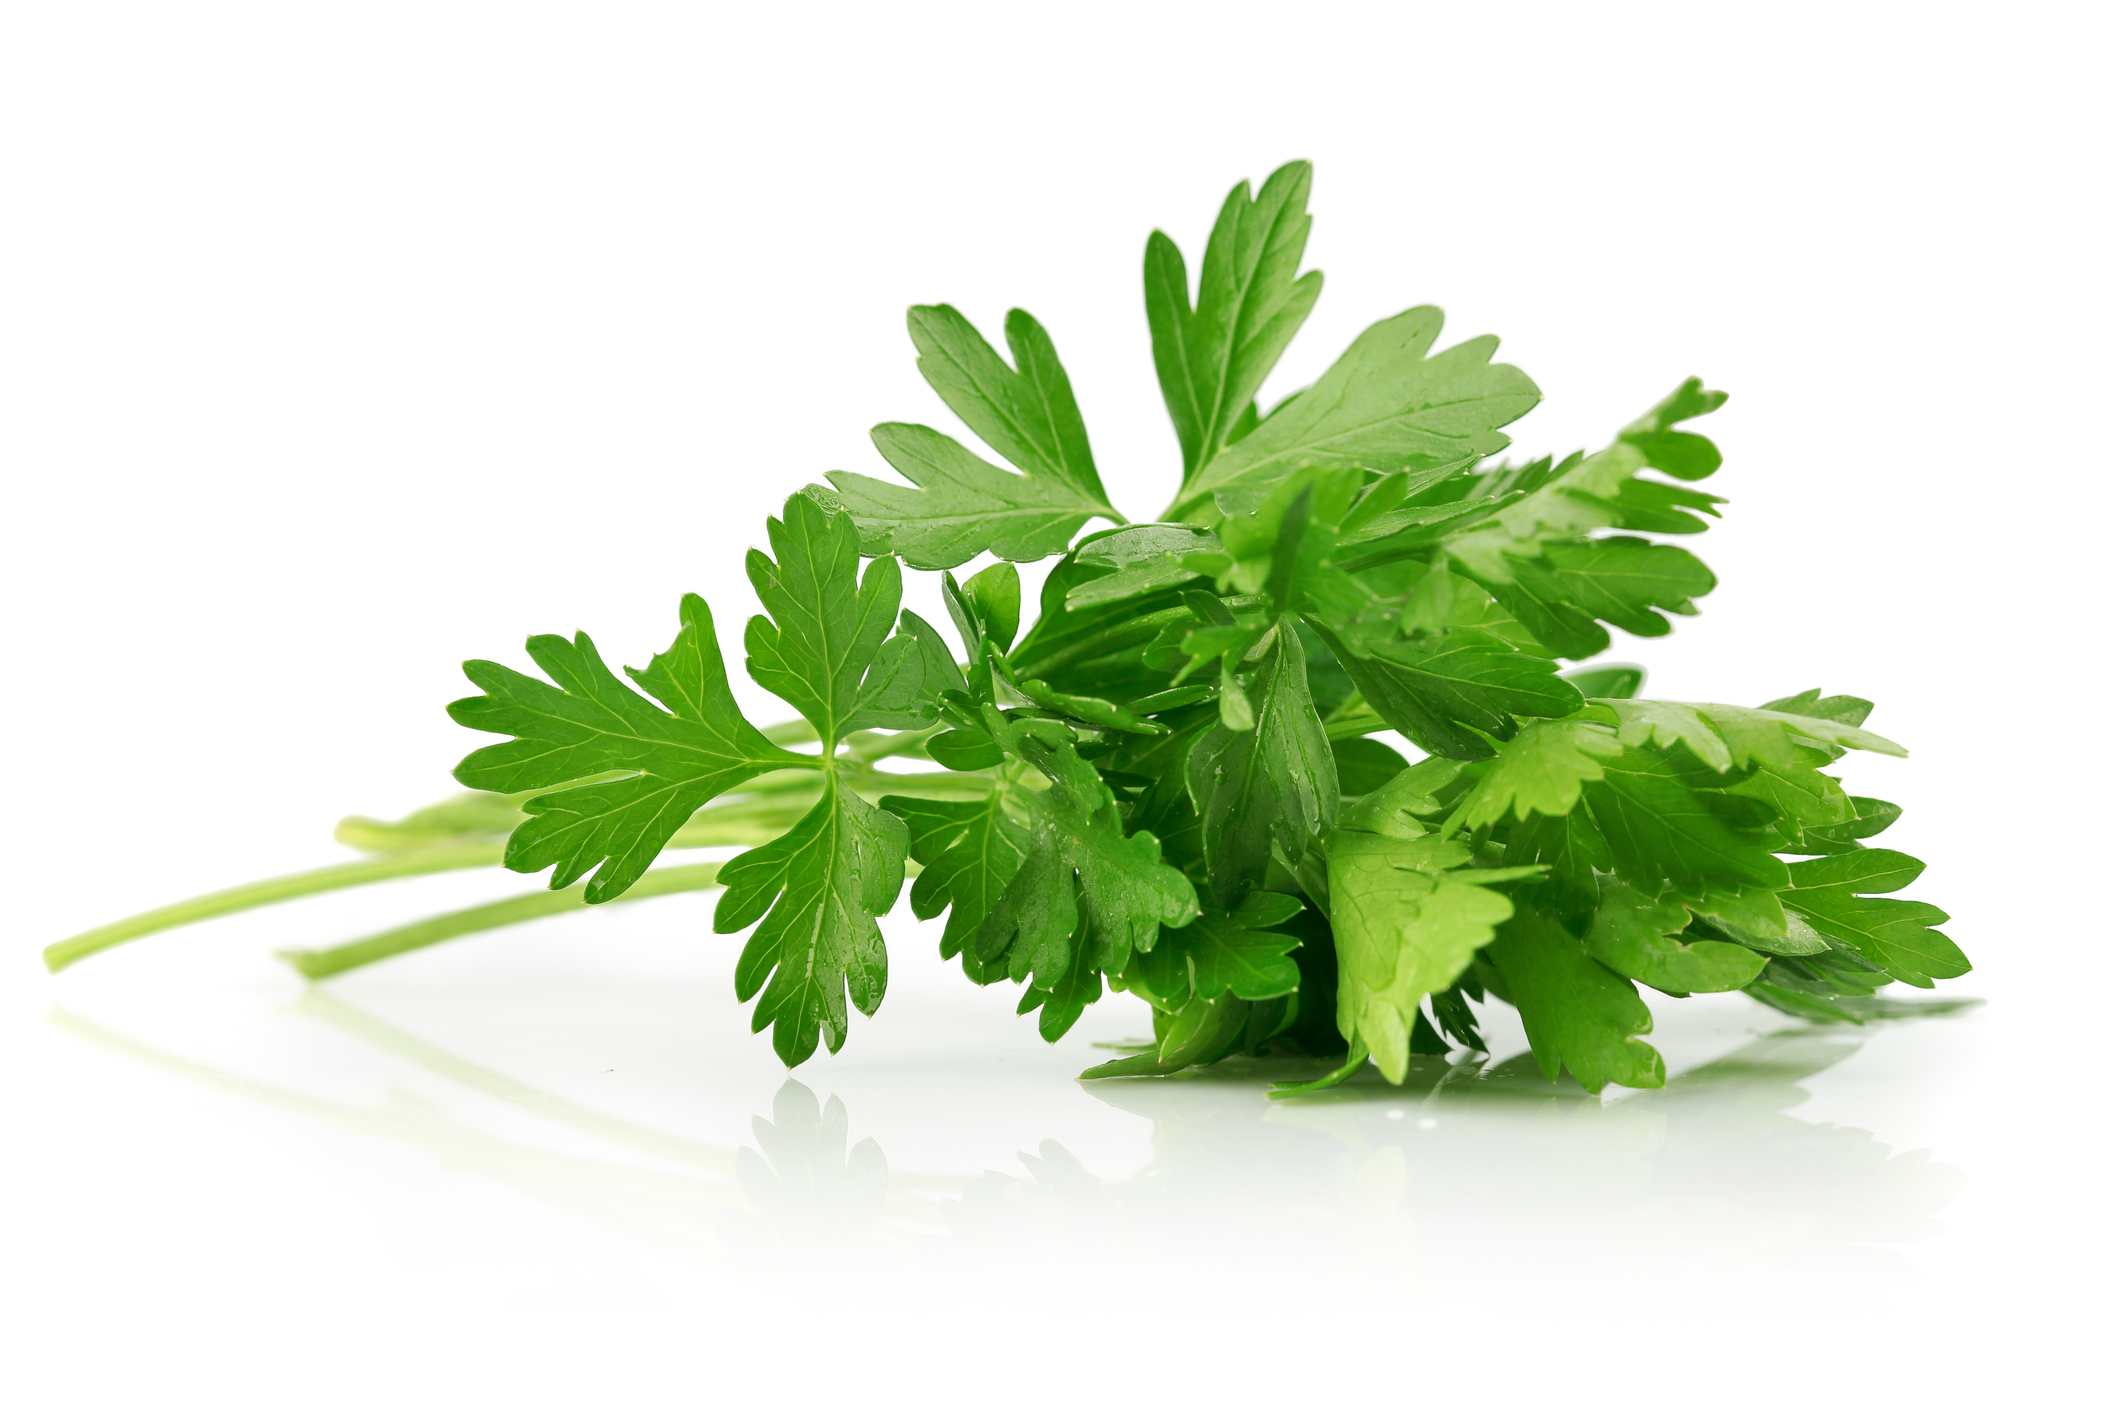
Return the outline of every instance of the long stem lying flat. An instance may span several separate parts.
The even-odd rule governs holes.
[[[118,920],[50,945],[42,954],[47,968],[54,973],[98,952],[140,936],[268,904],[349,887],[424,874],[500,864],[504,848],[500,842],[477,842],[426,847],[282,876],[211,893]]]
[[[590,907],[584,897],[586,884],[559,891],[540,890],[436,916],[327,949],[284,950],[276,954],[310,979],[317,980],[461,936]],[[649,871],[618,902],[713,888],[718,884],[719,861]]]
[[[405,824],[350,818],[340,828],[341,841],[370,852],[372,857],[225,889],[135,915],[52,944],[42,956],[53,973],[105,949],[157,932],[282,901],[423,874],[498,865],[503,861],[506,832],[521,820],[508,798],[473,795],[452,798],[406,817],[427,829],[459,827],[464,834],[409,844]],[[673,849],[760,845],[782,834],[814,805],[821,785],[814,770],[772,772],[755,780],[745,793],[708,805],[677,831],[666,847]],[[584,906],[578,889],[538,893],[428,920],[331,949],[288,956],[309,976],[324,976],[455,936]],[[863,734],[851,739],[840,759],[853,767],[847,783],[868,799],[891,793],[950,799],[975,799],[992,787],[984,777],[952,772],[891,773],[875,770],[874,761],[893,756],[924,758],[920,745],[935,728],[891,734]],[[663,869],[647,875],[627,897],[711,887],[714,864]],[[802,721],[766,729],[779,745],[815,740],[815,730]],[[425,818],[452,811],[465,801],[482,802],[474,813],[440,822]]]

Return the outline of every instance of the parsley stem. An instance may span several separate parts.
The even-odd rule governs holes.
[[[1108,626],[1061,641],[1036,660],[1011,661],[1010,667],[1019,679],[1047,676],[1060,667],[1078,663],[1087,655],[1135,646],[1154,638],[1165,625],[1192,617],[1193,610],[1183,605],[1153,612],[1134,614]],[[1262,594],[1224,596],[1221,601],[1228,609],[1243,610],[1264,606],[1268,601]],[[1018,652],[1035,642],[1036,629],[1018,646]]]
[[[1062,644],[1036,661],[1011,665],[1019,678],[1043,678],[1057,669],[1085,656],[1108,648],[1146,641],[1155,637],[1164,625],[1191,617],[1193,612],[1189,607],[1179,606],[1164,610],[1130,617],[1111,627]]]
[[[275,954],[314,981],[461,936],[589,907],[584,898],[585,884],[562,890],[540,890],[432,917],[327,949],[288,949]],[[720,861],[653,870],[642,876],[616,903],[716,887]]]
[[[1212,513],[1212,492],[1186,495],[1186,489],[1183,485],[1178,494],[1157,519],[1158,523],[1188,523],[1195,512],[1208,513],[1208,521],[1203,523],[1212,523],[1215,518]]]
[[[108,948],[158,932],[283,901],[406,877],[501,864],[505,843],[497,839],[459,840],[408,848],[225,889],[128,917],[49,945],[43,955],[48,970],[56,972]],[[813,806],[821,786],[818,774],[801,770],[760,778],[772,782],[767,790],[704,808],[674,835],[668,849],[761,845],[787,830]],[[521,910],[407,942],[405,937],[460,916],[454,913],[345,945],[345,950],[390,945],[364,960],[387,956],[468,932],[575,907],[576,891],[545,891],[505,903]],[[862,769],[847,784],[866,796],[900,794],[950,800],[978,799],[993,789],[991,777],[945,772],[895,774]],[[689,865],[651,872],[626,893],[627,899],[711,885],[711,877],[698,875],[719,865]],[[463,911],[462,918],[502,908],[500,904]],[[315,975],[320,976],[362,964],[350,960]],[[303,956],[337,956],[343,948]],[[698,876],[703,882],[675,882]]]
[[[864,763],[892,756],[926,755],[921,750],[922,743],[940,732],[940,727],[932,726],[891,734],[857,732],[846,739],[840,760]]]
[[[1280,1099],[1312,1094],[1338,1085],[1356,1073],[1369,1058],[1368,1048],[1352,1044],[1343,1063],[1327,1074],[1307,1082],[1295,1083],[1276,1083],[1269,1088],[1269,1098]]]
[[[994,777],[968,772],[888,773],[883,772],[865,772],[851,778],[848,784],[862,795],[900,794],[940,800],[979,800],[991,795],[994,787]]]
[[[504,850],[499,841],[428,846],[268,879],[203,895],[125,918],[50,945],[43,955],[47,968],[54,973],[102,950],[144,935],[272,903],[390,879],[498,864]]]
[[[1364,710],[1341,719],[1324,722],[1328,739],[1336,741],[1365,736],[1370,733],[1387,729],[1390,724],[1373,712]]]

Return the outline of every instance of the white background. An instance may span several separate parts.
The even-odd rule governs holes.
[[[1319,1402],[1477,1400],[1486,1408],[1849,1407],[1882,1398],[2080,1408],[2113,1263],[2111,1125],[2095,1092],[2113,978],[2111,761],[2114,33],[2100,6],[1990,5],[140,6],[71,3],[0,11],[0,466],[5,473],[9,913],[0,960],[6,1321],[0,1387],[17,1409],[667,1408],[1086,1404],[1283,1392]],[[666,643],[683,590],[713,600],[728,651],[752,602],[739,562],[782,497],[831,467],[881,472],[864,432],[887,418],[954,424],[915,374],[902,308],[947,299],[991,332],[1020,303],[1054,334],[1118,505],[1154,515],[1177,476],[1140,312],[1140,245],[1154,225],[1197,254],[1224,191],[1299,155],[1317,163],[1311,255],[1326,291],[1267,393],[1305,383],[1366,323],[1417,302],[1449,310],[1446,341],[1492,331],[1548,397],[1512,431],[1530,452],[1595,445],[1690,373],[1734,394],[1714,420],[1729,518],[1696,546],[1724,583],[1669,640],[1621,643],[1662,696],[1752,702],[1811,686],[1869,696],[1912,760],[1851,762],[1851,785],[1909,807],[1889,842],[1932,862],[1917,893],[1950,908],[1986,1009],[1950,1020],[1798,1037],[1742,998],[1661,1006],[1657,1037],[1676,1074],[1746,1045],[1751,1059],[1664,1093],[1585,1102],[1536,1090],[1446,1105],[1370,1089],[1292,1120],[1244,1076],[1096,1094],[1067,1078],[1145,1018],[1108,1001],[1057,1049],[933,958],[932,929],[895,917],[892,994],[841,1055],[804,1066],[776,1135],[837,1104],[860,1150],[803,1197],[788,1153],[764,1189],[748,1159],[785,1076],[727,992],[736,941],[711,935],[704,899],[641,904],[462,943],[306,994],[268,955],[524,886],[497,874],[399,885],[153,938],[48,980],[35,956],[53,938],[174,897],[341,857],[329,829],[342,813],[396,814],[443,793],[468,736],[442,715],[468,656],[519,659],[525,633],[589,628],[615,663]]]

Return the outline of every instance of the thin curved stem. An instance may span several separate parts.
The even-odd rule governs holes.
[[[284,950],[275,954],[314,981],[465,935],[591,907],[584,898],[585,885],[562,890],[542,890],[436,916],[330,948]],[[711,862],[649,871],[615,902],[625,902],[716,887],[721,863]]]
[[[500,864],[504,847],[497,841],[422,847],[278,877],[223,890],[144,912],[76,935],[46,947],[43,956],[47,968],[54,973],[97,952],[144,935],[272,903],[396,878]]]
[[[1371,733],[1388,729],[1390,724],[1372,711],[1365,710],[1337,720],[1328,720],[1324,724],[1329,740],[1337,741],[1366,736]]]
[[[923,743],[943,730],[939,725],[890,734],[857,732],[845,741],[840,759],[865,764],[875,760],[893,756],[910,756],[927,759]]]
[[[355,819],[342,823],[341,841],[371,851],[371,857],[225,889],[137,914],[54,943],[42,955],[53,973],[106,949],[161,931],[286,900],[424,874],[502,864],[505,832],[521,820],[509,798],[474,795],[437,803],[397,823]],[[816,768],[771,771],[754,779],[740,792],[700,809],[668,842],[669,849],[762,845],[786,831],[815,805],[824,781]],[[888,756],[925,756],[920,745],[936,728],[891,734],[864,734],[840,759],[853,767],[846,784],[868,799],[892,793],[948,799],[976,799],[993,789],[988,777],[950,772],[893,773],[876,770],[871,763]],[[570,907],[567,891],[542,893],[511,902],[525,919]],[[815,729],[801,721],[766,728],[766,735],[780,745],[816,739]],[[407,845],[407,820],[427,829],[457,827],[462,833]],[[626,897],[647,897],[650,880],[716,866],[683,866],[646,875]],[[439,922],[429,921],[345,946],[364,946]],[[467,932],[511,921],[496,915],[496,920],[459,929]],[[622,778],[625,773],[608,773],[590,780]],[[465,801],[484,802],[466,814]],[[428,944],[405,941],[397,950]],[[702,883],[656,889],[709,887]]]
[[[977,800],[992,794],[994,777],[982,773],[946,771],[919,773],[888,773],[871,771],[852,776],[848,781],[849,787],[866,797],[873,795],[901,794],[933,799],[958,800]]]
[[[1273,1099],[1293,1098],[1314,1093],[1337,1086],[1355,1074],[1370,1057],[1366,1047],[1352,1046],[1343,1063],[1328,1073],[1308,1082],[1294,1083],[1277,1083],[1270,1086],[1268,1096]]]

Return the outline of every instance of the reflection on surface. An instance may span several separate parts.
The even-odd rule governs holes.
[[[1542,1079],[1528,1054],[1496,1062],[1419,1059],[1405,1088],[1358,1082],[1300,1102],[1266,1100],[1265,1081],[1287,1076],[1269,1066],[1090,1086],[1096,1098],[1153,1124],[1153,1159],[1131,1176],[1096,1176],[1057,1137],[1016,1158],[1022,1173],[930,1175],[892,1171],[877,1138],[851,1142],[847,1108],[789,1078],[751,1123],[755,1143],[729,1151],[555,1096],[460,1058],[318,990],[297,1004],[302,1018],[373,1046],[538,1125],[532,1139],[496,1132],[524,1127],[465,1116],[397,1087],[379,1104],[353,1104],[187,1060],[62,1011],[52,1018],[64,1030],[173,1074],[356,1133],[418,1146],[445,1163],[667,1252],[740,1268],[909,1274],[1023,1259],[1108,1273],[1185,1256],[1193,1281],[1224,1267],[1233,1278],[1403,1280],[1411,1271],[1446,1275],[1455,1286],[1528,1275],[1820,1272],[1896,1277],[1905,1259],[1882,1245],[1930,1236],[1963,1176],[1920,1152],[1898,1154],[1865,1131],[1790,1116],[1807,1095],[1798,1082],[1852,1056],[1863,1042],[1853,1031],[1801,1028],[1762,1038],[1674,1078],[1667,1089],[1608,1102]]]
[[[1862,1043],[1852,1032],[1801,1029],[1763,1038],[1674,1079],[1669,1088],[1608,1103],[1542,1078],[1528,1053],[1488,1066],[1420,1061],[1404,1090],[1376,1079],[1295,1105],[1261,1099],[1254,1084],[1110,1086],[1103,1097],[1155,1122],[1155,1161],[1115,1193],[1125,1232],[1171,1244],[1198,1244],[1232,1232],[1271,1232],[1307,1238],[1313,1250],[1370,1250],[1392,1262],[1447,1266],[1459,1281],[1507,1275],[1511,1263],[1584,1274],[1713,1267],[1766,1274],[1793,1263],[1894,1271],[1901,1259],[1871,1244],[1925,1238],[1964,1177],[1920,1152],[1899,1155],[1864,1130],[1798,1120],[1784,1113],[1809,1097],[1797,1082],[1853,1055]],[[993,1196],[989,1179],[968,1195],[968,1205]]]

